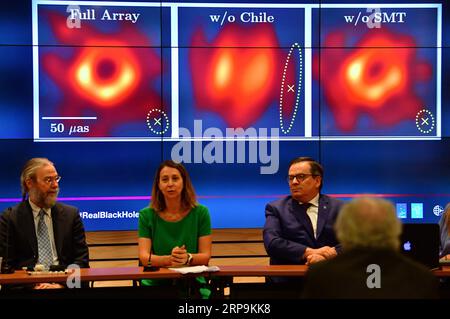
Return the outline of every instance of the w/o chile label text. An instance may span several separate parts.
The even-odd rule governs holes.
[[[178,306],[177,313],[180,315],[184,314],[189,315],[195,314],[202,315],[206,317],[213,316],[219,314],[223,315],[234,314],[270,314],[271,310],[271,305],[267,303],[257,304],[259,303],[225,303],[218,305],[189,305],[187,302],[183,305]]]

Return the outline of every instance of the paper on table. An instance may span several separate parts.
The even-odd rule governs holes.
[[[208,266],[210,267],[203,265],[199,266],[194,266],[184,267],[170,268],[168,269],[184,274],[193,273],[212,272],[218,271],[220,270],[218,266]]]

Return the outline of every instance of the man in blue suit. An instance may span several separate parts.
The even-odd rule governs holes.
[[[265,212],[266,220],[263,233],[265,247],[270,259],[270,264],[310,264],[335,257],[339,248],[333,227],[335,221],[343,202],[320,193],[323,182],[323,167],[313,159],[308,157],[299,157],[290,162],[288,173],[288,179],[291,195],[267,204]],[[284,281],[281,278],[271,278],[276,282]]]

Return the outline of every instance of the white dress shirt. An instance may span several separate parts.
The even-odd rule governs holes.
[[[309,202],[311,205],[307,210],[306,212],[310,219],[312,226],[314,234],[314,237],[317,238],[317,225],[318,219],[319,199],[319,195],[321,194],[317,194],[316,197],[315,197],[311,200]],[[300,201],[299,204],[302,204]]]

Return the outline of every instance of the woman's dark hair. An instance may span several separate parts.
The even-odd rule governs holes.
[[[174,168],[178,170],[182,178],[183,182],[183,188],[181,194],[181,205],[183,209],[189,209],[194,207],[197,205],[196,196],[191,180],[187,171],[183,165],[175,162],[171,160],[166,160],[160,164],[155,176],[152,189],[152,196],[150,206],[152,208],[157,212],[163,211],[167,206],[163,195],[159,187],[159,183],[161,170],[165,167],[169,167]]]

